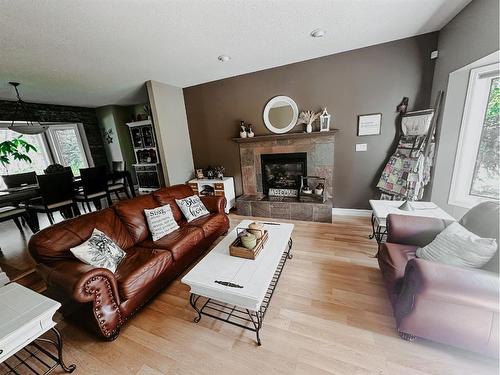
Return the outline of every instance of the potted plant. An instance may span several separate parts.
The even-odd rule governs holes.
[[[27,154],[31,151],[37,151],[36,147],[31,144],[23,139],[22,135],[11,140],[7,140],[0,143],[0,164],[5,165],[10,164],[11,160],[16,160],[25,161],[29,163],[33,162]]]

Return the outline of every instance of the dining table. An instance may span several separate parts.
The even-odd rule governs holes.
[[[11,206],[17,206],[37,198],[41,198],[39,190],[38,184],[32,184],[0,190],[0,207]],[[107,174],[107,179],[110,181],[114,181],[124,179],[126,186],[129,190],[133,198],[136,196],[132,178],[130,171],[126,170],[124,171],[112,171]],[[33,232],[37,232],[40,228],[37,213],[28,211],[28,216],[30,221],[28,224]],[[75,176],[74,179],[75,189],[78,189],[82,184],[81,180],[79,176]],[[100,207],[100,202],[96,202],[96,205],[99,210]]]

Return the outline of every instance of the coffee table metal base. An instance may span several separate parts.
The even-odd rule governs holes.
[[[6,368],[8,372],[1,372],[2,375],[12,374],[16,375],[28,372],[30,373],[47,375],[60,366],[64,372],[71,373],[76,369],[76,364],[66,365],[64,361],[62,352],[63,346],[62,336],[55,326],[49,330],[54,334],[54,338],[39,337],[11,357],[4,361],[0,366]],[[42,345],[42,343],[48,344],[56,349],[57,354],[55,354]],[[43,369],[41,373],[39,369]]]
[[[292,259],[293,256],[291,252],[293,242],[290,237],[287,251],[284,252],[277,267],[269,286],[260,308],[258,311],[254,311],[201,296],[191,293],[189,302],[198,315],[193,319],[196,324],[201,320],[202,315],[204,315],[256,333],[256,341],[258,346],[261,346],[260,332],[266,312],[286,262],[288,259]]]

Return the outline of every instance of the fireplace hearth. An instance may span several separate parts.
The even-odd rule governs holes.
[[[261,154],[262,186],[263,194],[272,197],[298,197],[300,187],[301,177],[307,175],[307,153],[303,152],[297,153]]]
[[[248,216],[267,218],[303,220],[321,222],[332,222],[334,154],[334,132],[317,132],[309,134],[297,133],[257,137],[249,140],[235,140],[239,145],[243,194],[237,198],[237,206],[238,214]],[[324,178],[325,192],[327,198],[325,202],[310,201],[300,201],[298,195],[300,188],[301,180],[300,176],[320,176]]]

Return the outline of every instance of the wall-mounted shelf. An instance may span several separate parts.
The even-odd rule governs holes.
[[[251,138],[233,138],[232,140],[237,143],[247,143],[263,141],[270,141],[284,139],[294,139],[313,138],[331,136],[335,134],[339,129],[332,129],[327,132],[316,132],[308,133],[304,132],[298,133],[273,134],[265,135],[255,136]]]

